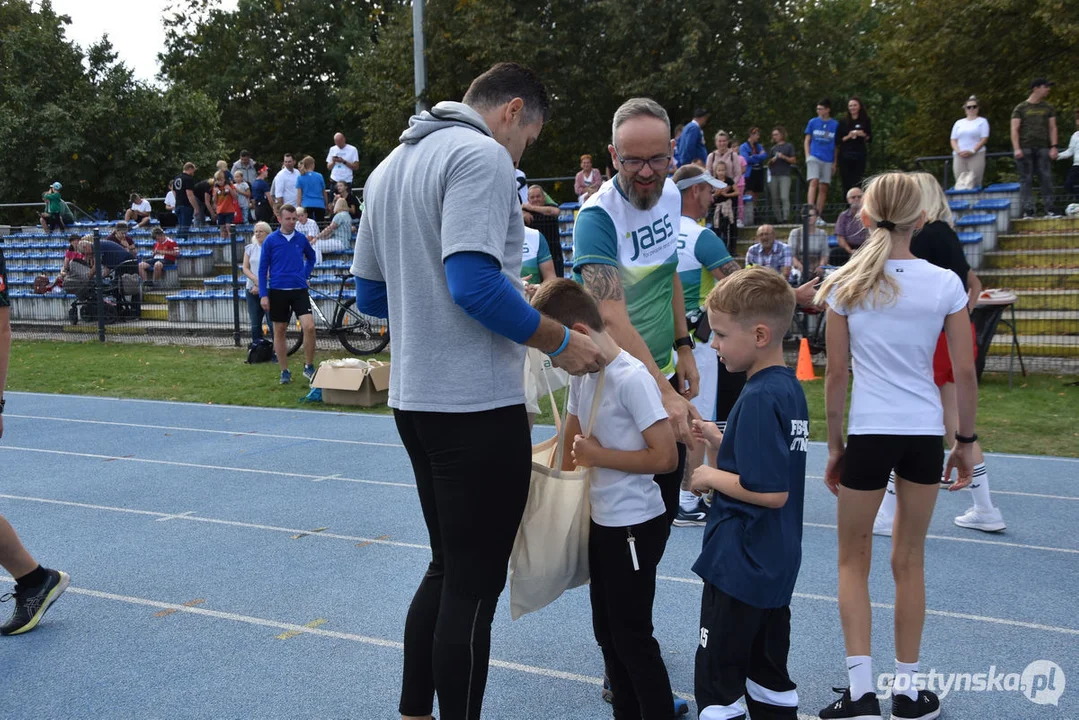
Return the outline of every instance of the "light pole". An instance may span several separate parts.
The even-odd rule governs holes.
[[[416,103],[415,110],[417,115],[427,109],[424,98],[426,91],[426,73],[425,46],[423,29],[424,21],[424,10],[425,0],[413,0],[413,25],[414,47],[414,79]]]

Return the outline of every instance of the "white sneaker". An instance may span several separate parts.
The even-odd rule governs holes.
[[[875,535],[887,537],[892,537],[894,521],[894,516],[887,516],[878,512],[875,518],[872,532]]]
[[[821,217],[818,217],[816,221],[816,226],[819,227],[823,227],[826,225],[826,221]]]
[[[1006,527],[999,509],[994,507],[990,512],[983,512],[973,507],[964,514],[955,518],[954,522],[957,526],[970,529],[975,529],[987,532],[998,532],[1004,530]]]

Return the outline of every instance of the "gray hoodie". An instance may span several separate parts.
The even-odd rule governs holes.
[[[365,210],[361,218],[351,272],[358,277],[386,283],[392,346],[389,405],[396,409],[429,412],[475,412],[523,403],[524,347],[484,327],[453,303],[445,276],[444,260],[459,252],[480,252],[493,256],[501,265],[504,274],[519,285],[524,229],[511,156],[492,136],[481,115],[462,103],[444,102],[412,118],[399,146],[371,173],[364,190]]]

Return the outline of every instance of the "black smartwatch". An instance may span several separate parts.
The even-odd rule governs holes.
[[[971,444],[975,443],[978,439],[978,435],[974,434],[968,437],[960,435],[958,431],[955,432],[955,438],[958,443],[965,444]]]
[[[696,346],[691,336],[685,336],[675,340],[673,346],[676,351],[681,347],[688,347],[692,349]]]
[[[0,398],[0,415],[2,415],[5,407],[6,401],[5,399]]]

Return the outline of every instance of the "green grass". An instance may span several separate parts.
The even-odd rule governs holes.
[[[246,350],[133,344],[20,341],[13,345],[7,386],[9,390],[274,407],[301,407],[339,411],[389,412],[384,406],[370,409],[299,403],[308,388],[300,372],[302,360],[292,357],[293,385],[279,386],[277,364],[245,365]],[[1042,375],[1014,378],[1014,388],[1009,391],[1006,374],[984,374],[980,391],[977,429],[985,451],[1079,457],[1079,386],[1071,385],[1077,377]],[[825,438],[823,380],[803,383],[810,411],[812,438],[817,441]],[[347,357],[343,348],[330,352],[318,352],[315,363],[334,357]],[[536,422],[551,424],[549,406]],[[564,390],[555,394],[562,410]],[[389,360],[389,355],[377,355],[378,359]]]

